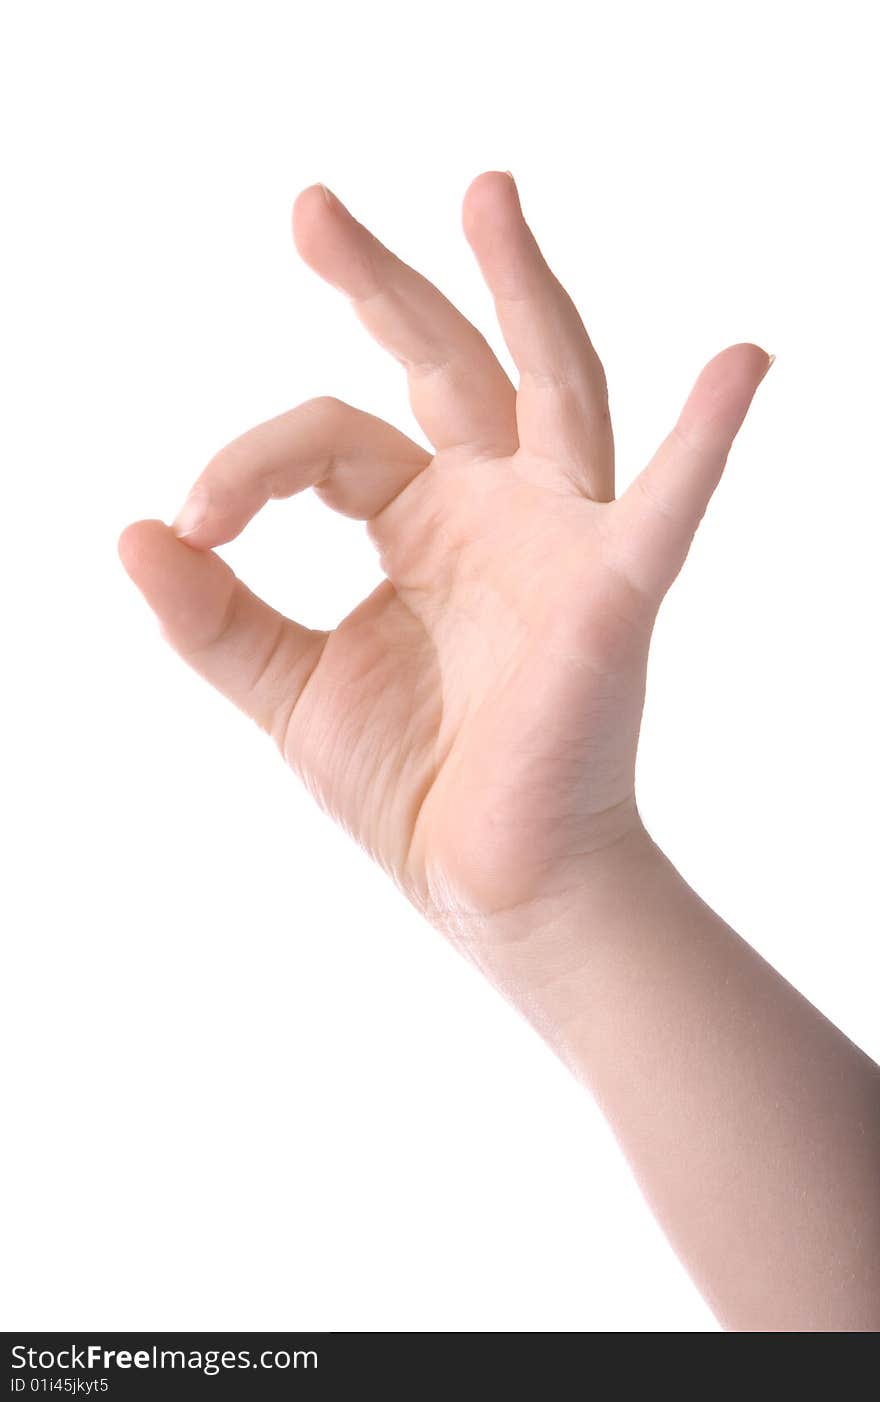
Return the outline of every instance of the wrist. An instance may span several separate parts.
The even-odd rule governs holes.
[[[548,1036],[552,1026],[568,1022],[573,1001],[577,1007],[583,980],[600,949],[620,939],[634,907],[650,907],[654,890],[671,879],[681,885],[682,880],[648,833],[634,809],[634,819],[608,844],[578,856],[556,870],[552,881],[542,893],[492,914],[460,913],[435,922],[462,953],[472,961],[498,989]]]

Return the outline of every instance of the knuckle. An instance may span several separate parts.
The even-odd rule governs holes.
[[[304,401],[296,412],[313,416],[318,419],[332,421],[337,419],[349,410],[349,406],[337,397],[330,395],[319,395]]]
[[[670,522],[674,522],[676,518],[676,513],[671,503],[653,480],[650,473],[642,472],[635,480],[634,485],[641,498],[647,503],[648,507],[664,519]]]

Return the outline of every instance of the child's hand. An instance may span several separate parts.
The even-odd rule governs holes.
[[[731,346],[704,368],[677,423],[647,468],[618,501],[614,501],[612,436],[603,369],[572,303],[543,260],[521,213],[513,179],[492,171],[475,179],[464,198],[464,227],[494,297],[502,330],[521,377],[516,392],[482,335],[436,289],[382,246],[322,186],[308,188],[294,205],[294,237],[303,259],[350,298],[365,327],[407,368],[413,411],[435,449],[434,457],[388,424],[330,398],[314,400],[245,434],[218,454],[204,470],[173,529],[153,520],[128,527],[119,544],[124,565],[156,611],[168,639],[188,662],[266,728],[321,802],[390,872],[418,907],[439,924],[525,905],[576,880],[587,857],[641,830],[632,788],[648,646],[657,606],[681,565],[769,357],[754,344]],[[210,548],[233,539],[269,498],[291,495],[312,485],[333,508],[367,521],[388,579],[329,635],[283,618],[246,589]]]
[[[754,1331],[876,1331],[880,1326],[879,1069],[705,905],[651,841],[639,822],[632,782],[649,638],[660,599],[678,571],[769,357],[755,345],[731,346],[705,367],[668,439],[620,500],[613,500],[613,454],[603,372],[574,308],[538,253],[508,176],[487,172],[467,192],[464,219],[521,378],[516,393],[481,335],[431,286],[382,247],[321,186],[304,191],[295,206],[295,239],[306,261],[349,296],[369,330],[407,366],[413,409],[436,451],[433,457],[386,424],[332,400],[316,400],[237,439],[207,466],[173,530],[155,521],[131,526],[121,540],[123,560],[181,655],[269,730],[318,798],[383,864],[430,919],[450,934],[591,1089],[670,1241],[725,1328]],[[329,636],[284,619],[248,592],[210,548],[234,537],[265,501],[312,485],[337,509],[368,520],[388,579]]]

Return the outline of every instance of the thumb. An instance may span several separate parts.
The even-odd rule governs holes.
[[[675,425],[650,462],[621,497],[618,506],[627,574],[640,589],[657,598],[658,603],[681,569],[698,526],[722,474],[731,447],[759,385],[774,359],[755,344],[737,344],[719,353],[702,370]]]
[[[283,750],[292,709],[320,656],[328,634],[303,627],[275,611],[246,588],[221,558],[212,552],[192,549],[160,521],[142,521],[126,528],[119,540],[119,551],[123,565],[156,614],[166,639],[193,668],[273,736]]]

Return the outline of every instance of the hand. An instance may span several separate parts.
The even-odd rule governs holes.
[[[575,881],[584,864],[641,827],[634,795],[634,770],[650,632],[660,601],[679,570],[769,358],[757,345],[733,345],[705,366],[677,422],[650,463],[618,501],[614,499],[613,443],[604,372],[573,304],[547,266],[524,219],[512,177],[489,171],[472,182],[464,201],[464,228],[487,281],[520,381],[516,391],[483,337],[433,286],[386,249],[321,185],[304,190],[294,206],[294,239],[304,261],[348,296],[365,327],[406,367],[413,411],[434,449],[433,454],[377,418],[330,398],[313,400],[241,436],[217,455],[200,475],[173,529],[151,520],[131,525],[120,538],[120,556],[181,656],[273,735],[282,753],[327,810],[357,838],[429,918],[450,930],[459,921],[526,907]],[[270,498],[291,496],[311,485],[332,508],[367,521],[387,579],[330,634],[284,618],[249,592],[211,548],[232,540]]]

